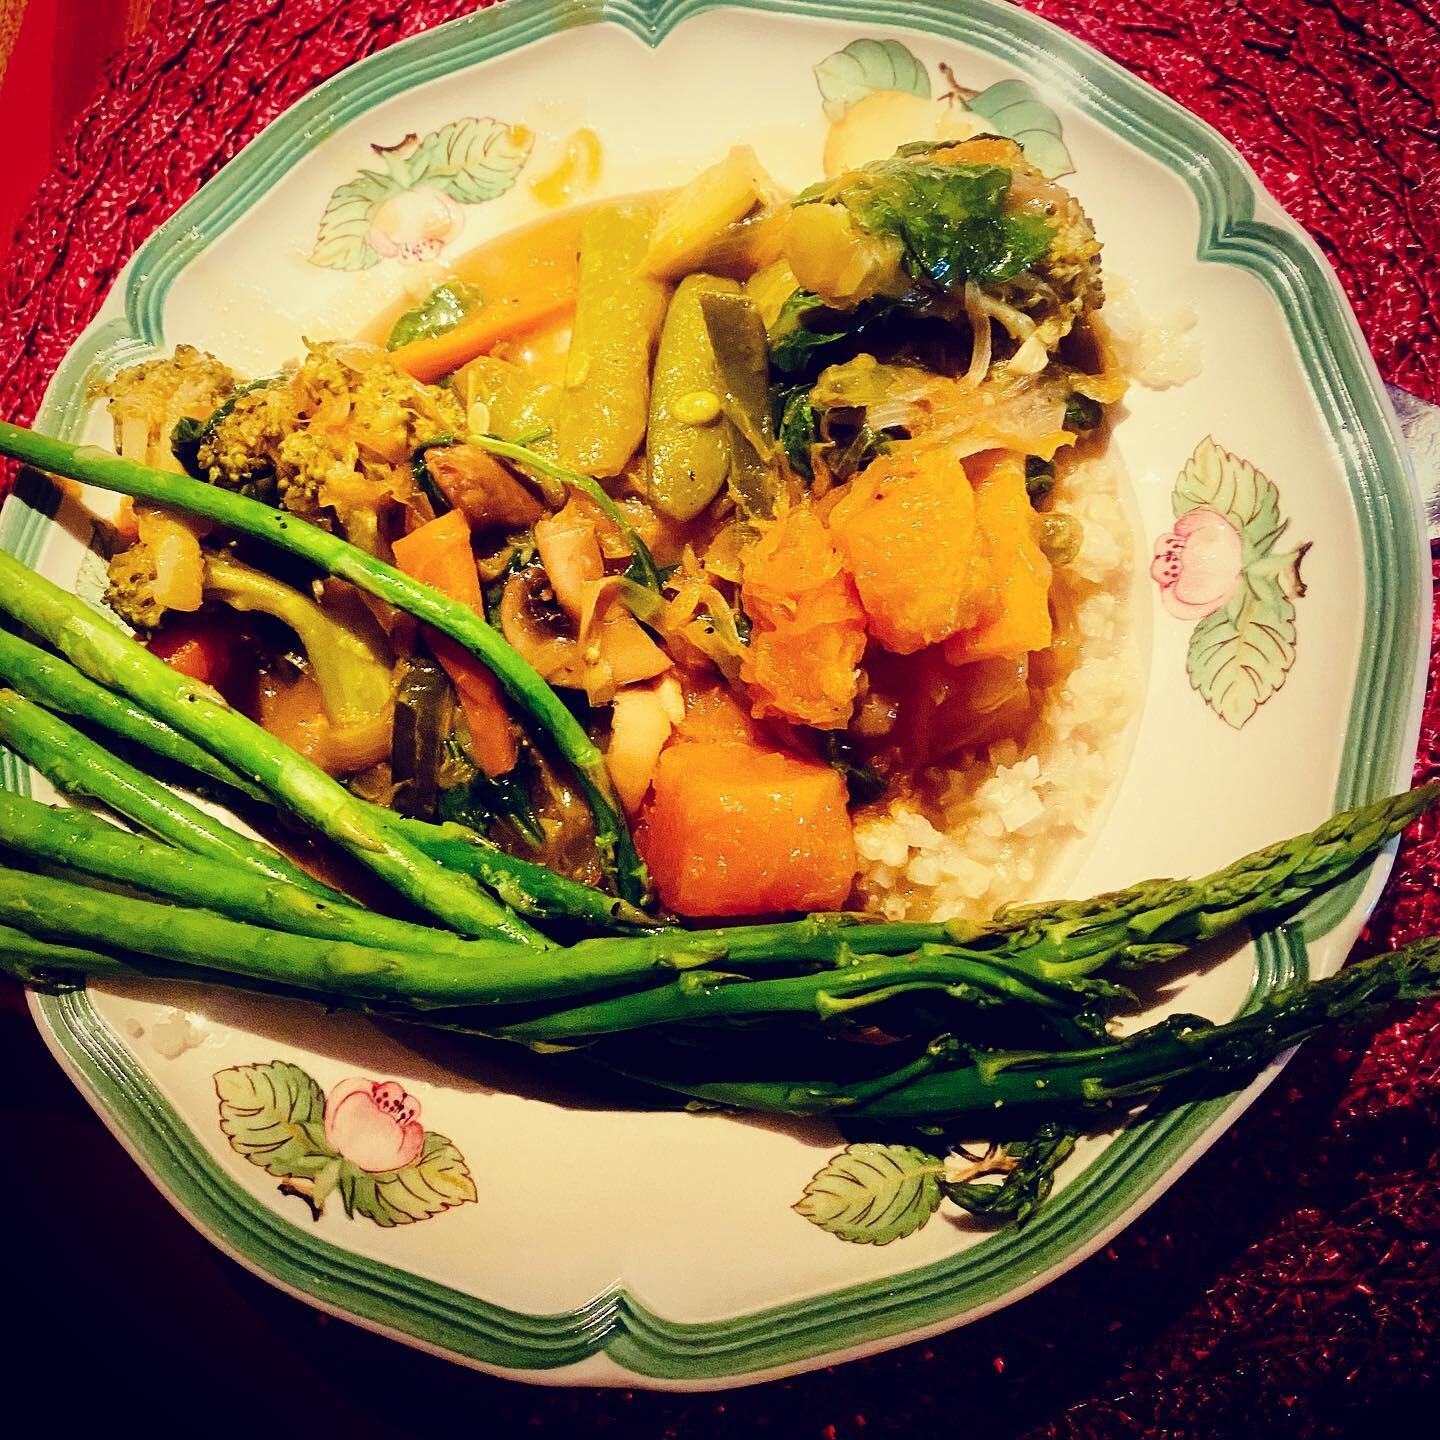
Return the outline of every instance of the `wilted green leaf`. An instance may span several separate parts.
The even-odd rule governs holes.
[[[396,321],[386,341],[386,348],[393,350],[417,340],[432,338],[451,331],[484,301],[479,288],[461,280],[450,280],[439,285],[415,308],[405,311]]]

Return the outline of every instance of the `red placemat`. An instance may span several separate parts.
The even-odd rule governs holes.
[[[69,1415],[136,1400],[150,1420],[177,1410],[212,1432],[325,1423],[353,1437],[419,1435],[465,1423],[485,1434],[727,1436],[996,1435],[1327,1435],[1378,1430],[1437,1389],[1440,1343],[1440,1005],[1371,1032],[1308,1047],[1236,1129],[1106,1251],[1033,1298],[947,1338],[830,1372],[718,1398],[540,1391],[488,1381],[315,1315],[230,1266],[176,1221],[42,1058],[38,1042],[12,1010],[0,1032],[0,1128],[32,1171],[44,1135],[44,1179],[0,1250],[13,1311],[30,1315],[27,1378],[65,1383]],[[1382,0],[1037,0],[1030,7],[1088,40],[1226,132],[1336,264],[1386,378],[1431,401],[1440,400],[1440,267],[1440,22],[1432,7]],[[158,0],[146,33],[110,64],[101,93],[71,130],[0,278],[0,414],[29,418],[46,380],[134,246],[261,127],[322,78],[392,41],[476,7],[451,0]],[[1440,926],[1440,825],[1430,821],[1409,838],[1366,942],[1376,948]],[[1440,774],[1440,687],[1434,666],[1417,774]],[[88,1384],[68,1382],[81,1355]]]

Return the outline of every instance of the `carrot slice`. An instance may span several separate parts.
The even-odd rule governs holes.
[[[447,637],[426,628],[427,643],[452,680],[469,728],[473,759],[491,778],[509,772],[517,761],[517,746],[501,688],[491,672],[475,657]],[[461,511],[452,510],[394,542],[393,548],[396,566],[407,574],[483,615],[483,598],[470,541],[470,526]]]
[[[456,275],[479,289],[482,305],[450,332],[399,347],[393,352],[394,363],[418,380],[430,384],[501,343],[566,315],[574,307],[577,293],[579,234],[587,206],[501,236],[474,249],[458,261]]]
[[[398,367],[423,383],[433,383],[490,350],[499,343],[567,313],[575,307],[574,291],[568,294],[542,293],[526,297],[506,296],[485,304],[453,329],[437,336],[413,341],[392,351],[392,359]]]
[[[775,912],[837,909],[846,901],[858,864],[844,783],[832,767],[767,748],[741,743],[679,741],[664,749],[654,774],[654,793],[636,837],[664,903],[685,916],[728,916]]]

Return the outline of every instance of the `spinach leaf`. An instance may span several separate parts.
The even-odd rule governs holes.
[[[886,780],[872,767],[857,759],[852,745],[841,731],[817,731],[820,754],[845,779],[851,805],[864,805],[879,799],[888,789]]]
[[[461,443],[459,436],[447,433],[436,437],[417,446],[412,453],[410,460],[412,476],[417,485],[430,501],[436,516],[441,516],[453,508],[448,498],[440,488],[430,469],[427,457],[430,450],[438,448],[447,448]]]
[[[868,333],[902,307],[899,301],[883,299],[868,301],[847,312],[827,307],[819,295],[803,290],[797,290],[788,297],[768,332],[770,364],[776,372],[798,378],[803,375],[814,375],[846,353],[853,353],[864,341]]]
[[[826,348],[846,339],[854,329],[855,314],[830,310],[815,292],[797,289],[786,299],[768,332],[769,357],[771,365],[780,372],[790,374],[802,372],[814,366]]]
[[[439,663],[425,655],[417,654],[403,662],[396,696],[392,737],[391,767],[395,790],[391,806],[402,815],[427,819],[434,814],[437,797],[437,780],[454,703],[452,685]]]
[[[807,480],[814,478],[810,449],[818,440],[817,416],[810,402],[810,386],[803,383],[794,385],[773,387],[772,406],[775,414],[777,435],[792,469]]]
[[[860,228],[874,236],[892,238],[900,244],[903,266],[912,277],[948,293],[971,281],[984,285],[1002,283],[1028,269],[1049,252],[1053,228],[1041,217],[1003,213],[1013,174],[1007,167],[992,164],[940,163],[903,155],[866,165],[820,193],[805,192],[796,203],[829,202],[843,205]]]
[[[1100,423],[1102,413],[1101,404],[1076,392],[1071,394],[1066,403],[1063,421],[1064,428],[1080,433],[1085,433],[1093,429]]]
[[[539,847],[545,843],[546,836],[534,806],[528,782],[519,766],[507,774],[492,778],[477,770],[466,782],[439,791],[435,816],[442,821],[454,821],[487,836],[497,822],[508,821],[516,833],[532,846]]]
[[[452,280],[439,285],[416,307],[403,313],[396,321],[386,341],[386,349],[392,350],[421,339],[433,338],[452,330],[484,302],[478,288],[464,281]]]

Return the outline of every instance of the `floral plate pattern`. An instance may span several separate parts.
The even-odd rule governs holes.
[[[1217,134],[1037,18],[991,0],[742,0],[720,7],[703,0],[507,0],[356,65],[289,111],[150,239],[54,379],[41,420],[46,429],[103,441],[85,381],[184,338],[261,374],[293,351],[298,334],[349,333],[408,294],[462,248],[544,211],[546,187],[605,195],[670,183],[734,142],[752,143],[787,184],[810,179],[858,106],[886,107],[908,125],[1010,133],[1051,173],[1067,173],[1107,243],[1107,263],[1144,297],[1184,296],[1196,309],[1207,365],[1179,390],[1135,395],[1115,439],[1131,473],[1139,575],[1137,636],[1150,672],[1131,761],[1098,834],[1056,885],[1092,892],[1158,869],[1193,872],[1409,780],[1430,604],[1420,513],[1383,393],[1332,276]],[[638,1114],[556,1087],[547,1070],[301,1007],[158,985],[33,999],[47,1043],[121,1140],[189,1217],[241,1262],[323,1308],[468,1363],[534,1380],[696,1388],[744,1383],[847,1358],[949,1328],[1017,1298],[1089,1254],[1182,1172],[1255,1094],[1197,1105],[1119,1136],[1085,1139],[1065,1164],[1054,1198],[1021,1230],[987,1234],[946,1199],[994,1157],[850,1143],[825,1125],[759,1126],[716,1115]],[[1295,976],[1338,967],[1382,879],[1383,865],[1287,926],[1223,956],[1172,1001],[1219,1016]],[[34,482],[0,516],[0,543],[65,583],[84,583],[87,524]],[[32,778],[6,756],[5,782],[28,789]]]

